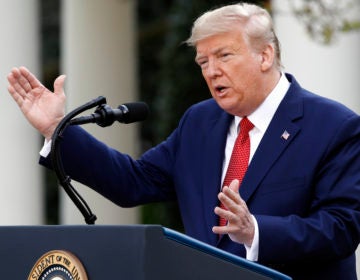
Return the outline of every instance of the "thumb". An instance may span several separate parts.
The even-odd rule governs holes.
[[[60,75],[59,78],[58,76],[54,82],[54,93],[57,94],[64,94],[64,84],[66,76],[64,75]]]
[[[239,191],[240,183],[238,179],[234,179],[230,184],[229,187],[233,192],[238,193]]]

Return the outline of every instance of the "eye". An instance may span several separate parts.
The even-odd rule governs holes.
[[[226,53],[222,53],[220,56],[222,60],[223,58],[223,60],[229,58],[231,55],[232,54],[228,52],[224,52]]]
[[[208,62],[207,60],[203,59],[202,60],[198,60],[197,63],[201,68],[205,68]]]

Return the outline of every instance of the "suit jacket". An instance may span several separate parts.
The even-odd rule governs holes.
[[[302,89],[293,76],[286,74],[291,86],[276,112],[253,158],[240,188],[240,194],[257,220],[259,228],[259,263],[276,269],[297,279],[356,279],[354,252],[360,241],[360,116],[338,103],[321,97]],[[212,98],[194,105],[184,114],[177,128],[165,141],[146,152],[136,160],[105,145],[78,127],[68,127],[61,144],[62,159],[66,173],[73,179],[87,185],[122,207],[130,207],[145,203],[177,199],[186,233],[197,239],[245,258],[244,246],[233,242],[225,235],[221,239],[211,232],[218,219],[214,212],[220,185],[227,131],[233,117],[222,110]],[[49,159],[42,159],[41,163],[50,167]],[[289,136],[283,137],[285,130]]]

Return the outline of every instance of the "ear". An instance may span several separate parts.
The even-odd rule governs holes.
[[[261,70],[265,72],[266,71],[268,71],[273,65],[274,61],[275,53],[274,49],[272,45],[269,44],[265,46],[265,48],[261,54]]]

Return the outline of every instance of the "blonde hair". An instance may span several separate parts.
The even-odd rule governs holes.
[[[194,23],[192,28],[191,35],[185,42],[190,46],[196,46],[197,42],[208,37],[222,33],[226,33],[234,30],[238,26],[242,27],[246,42],[255,50],[261,50],[265,45],[270,44],[274,48],[275,54],[275,64],[279,70],[281,67],[281,62],[280,45],[277,37],[274,31],[272,19],[268,11],[254,4],[242,3],[224,6],[207,12],[200,16]]]

